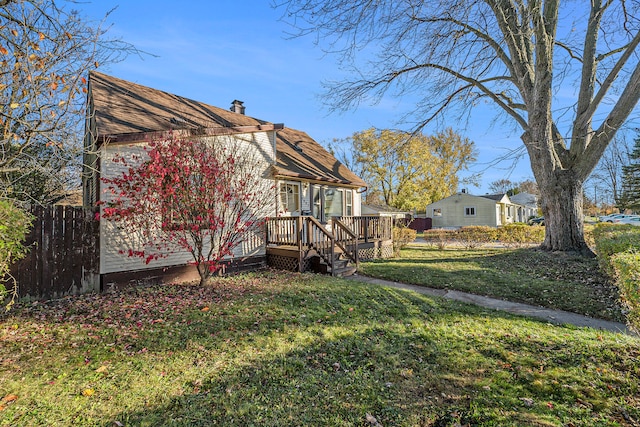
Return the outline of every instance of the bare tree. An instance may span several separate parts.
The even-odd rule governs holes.
[[[615,137],[605,151],[596,168],[588,180],[594,190],[594,204],[598,202],[598,196],[596,188],[600,189],[599,198],[602,203],[613,204],[620,198],[622,177],[622,168],[629,163],[629,157],[630,149],[629,145],[625,139],[620,137]]]
[[[640,67],[637,52],[640,41],[638,3],[634,1],[594,0],[585,2],[561,2],[557,0],[385,0],[374,2],[363,0],[289,0],[282,2],[285,17],[294,27],[294,35],[315,34],[319,43],[326,40],[325,50],[342,55],[339,59],[354,78],[329,85],[328,102],[335,108],[350,108],[359,103],[387,95],[421,94],[414,111],[418,129],[443,116],[445,112],[459,112],[462,116],[480,102],[488,101],[498,108],[511,123],[522,130],[521,138],[529,156],[533,172],[540,189],[546,226],[543,249],[590,253],[583,235],[583,185],[617,131],[626,120],[640,98]],[[560,89],[571,87],[576,95],[568,98]]]
[[[530,179],[526,179],[516,184],[516,189],[521,193],[527,193],[536,195],[540,195],[539,189],[537,184],[534,180]]]
[[[86,95],[86,75],[89,70],[119,60],[136,51],[135,47],[116,39],[107,39],[101,23],[94,24],[83,19],[78,12],[68,8],[74,3],[61,0],[0,1],[0,196],[39,203],[52,202],[78,176],[71,171],[81,161],[82,133]]]
[[[506,193],[515,188],[516,184],[506,178],[503,178],[498,180],[494,181],[489,184],[489,190],[495,193]]]

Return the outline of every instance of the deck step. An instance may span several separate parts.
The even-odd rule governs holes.
[[[341,253],[335,253],[334,259],[331,266],[324,261],[319,256],[315,257],[312,256],[313,262],[312,270],[317,273],[333,275],[341,277],[353,275],[357,271],[356,267],[351,265],[349,259],[342,258],[343,254]]]

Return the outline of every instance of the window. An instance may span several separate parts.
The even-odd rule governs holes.
[[[325,215],[325,220],[331,217],[336,216],[343,216],[343,191],[341,190],[331,188],[327,188],[325,191],[325,207],[324,211]]]
[[[322,221],[322,209],[321,192],[321,188],[313,185],[312,193],[313,197],[312,216],[321,221]]]
[[[442,208],[433,208],[433,217],[441,217],[442,215]]]
[[[345,216],[353,216],[353,191],[351,190],[346,190],[345,193]]]
[[[474,207],[465,207],[464,210],[464,216],[476,216],[476,208]]]
[[[299,192],[299,188],[298,184],[284,183],[280,183],[280,198],[281,206],[280,210],[289,213],[299,211],[299,205],[300,201]]]

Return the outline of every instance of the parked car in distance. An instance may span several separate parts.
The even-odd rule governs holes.
[[[630,215],[632,216],[627,216],[624,218],[616,218],[613,223],[620,224],[629,224],[637,226],[640,226],[640,216],[634,215]]]
[[[627,217],[633,217],[637,215],[619,214],[612,214],[608,215],[599,217],[600,221],[603,222],[617,222],[614,220],[618,219],[621,219]]]
[[[544,220],[544,216],[541,216],[539,217],[532,218],[527,222],[531,225],[539,225],[543,226],[545,225]]]

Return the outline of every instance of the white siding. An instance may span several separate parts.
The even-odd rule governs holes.
[[[136,257],[129,257],[127,253],[129,249],[139,250],[142,241],[140,235],[122,230],[113,222],[101,219],[100,226],[100,274],[182,265],[192,261],[191,254],[179,248],[167,251],[162,258],[152,261],[148,264]],[[257,133],[233,135],[235,139],[249,143],[256,148],[264,162],[264,171],[262,181],[265,186],[265,201],[264,211],[258,216],[263,218],[270,215],[274,212],[273,181],[270,176],[269,169],[275,160],[275,132],[259,132]],[[113,177],[121,174],[124,170],[124,165],[120,163],[114,163],[113,158],[118,154],[130,160],[135,156],[144,156],[143,143],[136,144],[104,146],[101,149],[101,169],[103,177]],[[234,250],[234,257],[265,255],[264,237],[262,229],[258,232],[252,233]],[[108,201],[108,195],[104,183],[100,182],[102,200]],[[209,137],[219,140],[227,137]]]
[[[448,227],[458,227],[476,225],[481,225],[496,226],[496,203],[489,199],[462,193],[445,198],[426,206],[426,215],[432,218],[432,225],[435,228]],[[475,208],[475,216],[470,216],[465,215],[465,208]],[[433,209],[441,209],[442,216],[433,216]]]

